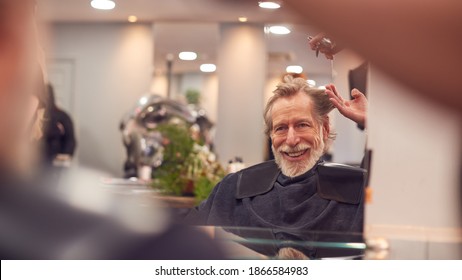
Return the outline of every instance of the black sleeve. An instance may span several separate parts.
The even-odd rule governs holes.
[[[63,111],[59,119],[59,122],[63,125],[64,129],[64,134],[62,137],[62,148],[60,152],[64,154],[68,154],[72,156],[74,154],[76,146],[76,142],[73,123],[70,117],[65,113]]]
[[[214,188],[212,192],[207,199],[203,201],[200,205],[193,208],[189,212],[184,219],[183,223],[190,225],[207,225],[208,218],[210,214],[212,207],[213,204],[215,200],[216,194],[222,182],[219,182]]]
[[[229,174],[221,181],[215,186],[208,198],[204,201],[198,206],[191,209],[182,222],[189,225],[210,225],[209,219],[211,215],[219,215],[224,213],[216,213],[219,212],[226,212],[226,207],[217,207],[217,205],[223,206],[224,199],[229,200],[229,198],[234,198],[235,189],[231,185],[235,185],[234,174]]]

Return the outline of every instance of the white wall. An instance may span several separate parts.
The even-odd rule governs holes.
[[[150,89],[153,58],[153,45],[152,26],[148,24],[103,24],[68,23],[51,25],[51,48],[48,52],[48,56],[52,59],[67,59],[75,61],[75,68],[74,91],[75,105],[73,118],[75,122],[78,139],[77,156],[81,164],[92,166],[118,176],[123,174],[122,170],[125,153],[118,128],[122,116],[134,105],[138,98]]]
[[[221,162],[225,163],[236,156],[242,157],[247,165],[251,165],[262,162],[264,158],[265,140],[262,114],[267,66],[267,50],[264,35],[262,31],[264,26],[248,24],[221,24],[220,29],[220,37],[218,66],[219,90],[216,140],[216,146]]]
[[[368,225],[392,227],[445,228],[456,228],[462,226],[461,199],[461,171],[462,122],[458,114],[424,100],[411,90],[398,84],[375,69],[372,69],[369,83],[370,105],[368,136],[368,145],[373,151],[372,171],[370,184],[372,191],[372,203],[368,204],[366,210],[366,220]]]
[[[211,74],[204,76],[202,91],[202,96],[201,105],[206,111],[210,119],[211,120],[216,123],[217,119],[218,111],[218,106],[217,108],[219,92],[218,94],[219,85],[218,76],[215,74]]]

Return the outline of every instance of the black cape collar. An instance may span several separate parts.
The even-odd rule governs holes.
[[[321,160],[309,172],[315,172],[317,177],[317,192],[322,198],[350,204],[358,204],[362,200],[363,194],[363,190],[365,186],[365,180],[367,173],[365,169],[350,166],[326,163]],[[264,194],[272,190],[273,186],[281,172],[275,161],[267,161],[245,169],[237,173],[238,179],[236,193],[235,195],[236,199],[241,199],[253,197]]]
[[[269,192],[272,189],[275,182],[281,172],[279,168],[273,159],[272,161],[267,161],[245,169],[240,171],[238,174],[238,178],[236,196],[237,199],[241,199],[249,197],[253,197],[259,195]]]

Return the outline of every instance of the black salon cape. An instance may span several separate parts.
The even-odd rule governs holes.
[[[362,232],[363,224],[363,200],[362,196],[357,202],[353,201],[346,203],[322,198],[318,191],[317,180],[317,168],[319,163],[305,174],[291,178],[282,174],[274,161],[268,161],[228,175],[215,187],[208,199],[199,206],[191,211],[186,218],[186,223],[198,225],[208,225],[232,227],[259,227],[280,229],[340,232]]]

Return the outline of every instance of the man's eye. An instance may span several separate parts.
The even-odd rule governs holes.
[[[278,127],[277,128],[276,126],[275,131],[282,131],[286,128],[282,126]]]
[[[298,123],[298,127],[303,128],[309,127],[311,126],[307,123],[300,123],[299,125]]]

